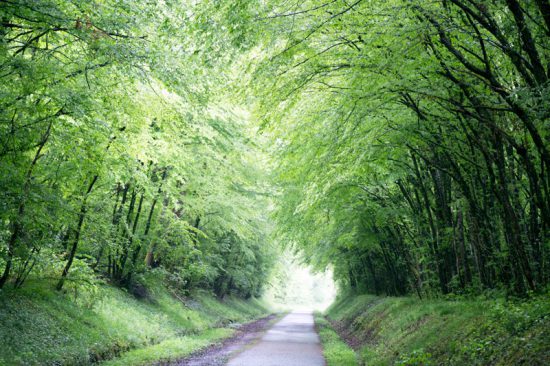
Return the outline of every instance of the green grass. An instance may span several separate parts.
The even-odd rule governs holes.
[[[320,313],[315,313],[315,324],[320,337],[323,349],[323,354],[327,363],[327,366],[354,366],[358,365],[357,361],[357,357],[355,353],[340,337],[332,328],[329,323]]]
[[[332,321],[336,321],[348,330],[350,336],[359,341],[362,345],[359,353],[363,363],[370,365],[484,365],[488,364],[501,365],[523,364],[534,365],[543,365],[550,364],[550,297],[544,296],[524,302],[506,302],[502,300],[419,300],[412,298],[394,298],[363,295],[342,297],[328,309],[328,316]]]
[[[215,342],[231,336],[235,330],[225,328],[216,328],[204,332],[200,334],[168,339],[157,344],[127,352],[119,358],[103,363],[106,366],[123,366],[132,365],[136,366],[149,364],[152,362],[165,362],[179,359],[205,347]]]
[[[70,292],[63,294],[53,291],[50,283],[32,281],[18,291],[4,290],[0,293],[0,365],[85,365],[104,360],[109,360],[119,356],[141,358],[148,352],[147,361],[180,355],[184,355],[230,334],[228,329],[211,329],[237,322],[243,322],[257,318],[267,313],[266,307],[257,300],[228,299],[220,301],[205,293],[196,293],[191,298],[177,299],[162,285],[154,284],[149,300],[139,300],[123,290],[105,285],[94,287],[93,291]]]

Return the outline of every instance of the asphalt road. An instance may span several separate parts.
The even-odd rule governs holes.
[[[322,351],[319,338],[314,328],[314,322],[312,312],[292,312],[271,327],[258,342],[241,352],[231,358],[227,364],[229,366],[325,366],[325,361],[322,355]]]

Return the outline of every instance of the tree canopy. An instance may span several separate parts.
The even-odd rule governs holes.
[[[549,165],[549,44],[550,25],[548,1],[392,1],[358,1],[305,1],[293,6],[286,2],[274,3],[261,21],[270,23],[274,36],[263,44],[269,55],[259,68],[260,90],[259,112],[276,138],[277,176],[284,190],[277,213],[280,234],[299,249],[320,269],[332,264],[339,279],[353,288],[377,293],[400,294],[414,292],[421,296],[425,294],[474,291],[504,287],[515,293],[540,290],[548,283]]]
[[[269,277],[279,243],[293,248],[319,271],[331,267],[342,286],[375,293],[429,295],[503,289],[518,295],[540,290],[549,283],[550,167],[549,139],[550,5],[547,0],[441,0],[429,2],[414,0],[177,2],[26,0],[1,1],[0,73],[0,288],[9,282],[19,288],[30,275],[53,279],[58,290],[93,275],[130,287],[150,269],[163,270],[174,285],[186,289],[206,287],[221,296],[233,292],[245,297],[260,294]]]
[[[191,4],[102,1],[8,1],[2,3],[1,62],[2,66],[1,103],[2,114],[0,159],[2,270],[0,287],[10,281],[18,288],[32,272],[57,280],[56,288],[62,289],[67,280],[81,280],[94,271],[117,283],[130,286],[136,275],[150,268],[161,268],[170,274],[171,281],[183,288],[210,287],[220,296],[232,290],[243,296],[258,295],[269,273],[272,247],[268,238],[270,229],[265,208],[269,203],[263,152],[253,140],[254,128],[246,111],[234,103],[221,91],[229,76],[225,75],[231,52],[237,52],[238,36],[218,40],[210,35],[213,19],[201,19],[224,9],[194,8]],[[214,50],[226,58],[215,59],[211,54]],[[230,38],[234,44],[224,44]]]

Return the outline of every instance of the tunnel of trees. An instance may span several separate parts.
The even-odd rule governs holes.
[[[277,12],[281,26],[295,28],[276,64],[276,71],[282,75],[277,84],[278,118],[286,120],[278,129],[284,134],[285,146],[279,150],[281,166],[279,176],[286,190],[278,214],[283,231],[321,267],[332,263],[339,279],[346,281],[351,288],[394,295],[409,293],[423,294],[474,291],[501,288],[520,294],[543,288],[548,282],[550,198],[549,142],[550,10],[548,1],[501,1],[450,0],[446,1],[326,2],[298,11],[288,20],[284,9]]]
[[[332,268],[341,286],[375,294],[428,296],[499,289],[521,295],[542,290],[550,280],[550,3],[546,0],[436,0],[368,0],[188,2],[9,0],[0,2],[0,286],[20,287],[31,276],[49,279],[57,289],[97,276],[130,288],[146,270],[163,271],[170,283],[181,288],[209,288],[222,297],[230,292],[245,297],[260,295],[275,261],[277,244],[296,249],[316,269]]]

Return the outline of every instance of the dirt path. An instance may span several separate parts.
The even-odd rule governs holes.
[[[233,357],[229,361],[228,366],[325,366],[325,361],[322,355],[322,351],[319,338],[314,328],[314,320],[311,312],[293,312],[286,316],[269,329],[261,339],[256,344]]]

